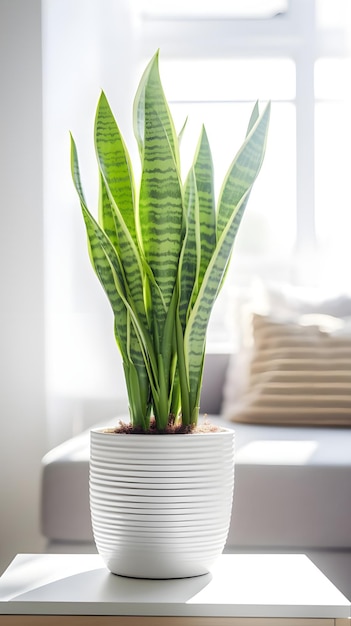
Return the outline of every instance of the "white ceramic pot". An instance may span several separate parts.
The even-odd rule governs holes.
[[[184,435],[144,435],[114,434],[97,430],[91,431],[90,474],[90,503],[94,538],[98,551],[111,571],[116,574],[140,578],[177,578],[195,576],[208,573],[214,561],[223,551],[230,523],[234,483],[234,431],[229,430],[204,434],[196,433]]]

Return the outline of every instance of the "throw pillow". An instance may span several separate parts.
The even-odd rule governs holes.
[[[276,321],[273,317],[254,314],[252,320],[252,333],[253,343],[250,353],[246,390],[231,407],[227,407],[226,415],[233,421],[267,424],[351,426],[351,334],[340,332],[340,320],[324,316],[302,318],[300,323]]]

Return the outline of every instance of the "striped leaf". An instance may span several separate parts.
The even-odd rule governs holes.
[[[200,395],[206,334],[211,312],[221,286],[230,258],[234,242],[251,189],[261,167],[265,150],[270,108],[267,106],[261,117],[255,120],[256,114],[255,109],[250,121],[253,125],[242,147],[232,165],[225,179],[219,202],[217,233],[217,245],[208,265],[198,296],[188,321],[184,339],[185,360],[190,398],[189,415],[183,419],[190,420],[196,419]]]
[[[144,155],[147,118],[147,109],[153,109],[157,114],[165,130],[173,155],[177,169],[180,171],[180,167],[179,146],[174,124],[164,92],[160,78],[159,69],[159,52],[158,50],[149,63],[142,77],[134,100],[133,113],[134,131],[142,160]]]
[[[192,167],[186,179],[184,190],[184,204],[186,215],[186,230],[185,237],[180,259],[178,280],[179,284],[179,317],[183,329],[185,329],[187,321],[189,308],[194,292],[197,287],[200,268],[200,233],[198,197],[194,170]]]
[[[105,181],[100,171],[99,172],[99,193],[98,216],[98,222],[117,252],[119,249],[119,239],[118,230],[116,226],[116,222],[114,210],[109,196]]]
[[[102,205],[100,209],[99,214],[104,216],[104,231],[107,235],[106,228],[106,224],[113,224],[114,228],[110,227],[109,230],[111,233],[109,239],[114,244],[113,246],[118,257],[121,270],[121,279],[123,283],[126,297],[132,304],[134,310],[139,320],[146,329],[148,325],[148,321],[144,302],[143,271],[140,256],[133,240],[129,235],[118,209],[114,203],[109,189],[106,185],[105,179],[101,176],[100,184],[101,188],[100,196]]]
[[[90,257],[93,265],[109,298],[114,313],[118,313],[121,311],[120,300],[126,309],[126,295],[123,283],[123,275],[117,254],[113,246],[105,233],[94,219],[88,210],[81,182],[77,151],[73,137],[71,137],[71,164],[72,176],[75,187],[79,197],[87,232]],[[101,189],[100,194],[100,203],[103,203],[106,197]],[[116,279],[119,286],[116,294]],[[113,266],[116,278],[113,273],[112,268]]]
[[[194,161],[187,178],[184,188],[184,203],[186,214],[186,235],[182,253],[179,278],[180,292],[179,316],[184,329],[191,306],[196,297],[207,267],[216,245],[216,221],[212,157],[205,128],[203,126],[195,154]]]
[[[256,102],[251,114],[247,130],[246,137],[250,132],[257,120],[259,116],[259,109],[258,102]],[[238,212],[238,227],[240,224],[240,222],[243,215],[250,196],[250,191],[246,196],[245,202],[241,204],[240,209]],[[229,258],[226,271],[223,275],[222,282],[220,289],[221,289],[225,280],[230,263],[230,259]]]
[[[164,128],[157,114],[146,102],[145,114],[146,118],[144,154],[139,199],[139,210],[140,228],[143,253],[154,280],[149,282],[148,286],[150,307],[149,314],[155,355],[158,355],[158,383],[160,390],[159,398],[154,398],[154,412],[161,429],[166,427],[169,418],[170,400],[174,383],[172,376],[173,355],[172,351],[174,330],[173,317],[175,288],[182,242],[183,205],[180,183],[171,148]]]
[[[96,113],[94,135],[96,152],[100,170],[110,193],[130,235],[137,245],[135,214],[135,194],[132,167],[127,149],[104,92],[102,91],[98,104]]]
[[[219,291],[231,252],[237,230],[236,217],[234,212],[222,233],[207,269],[197,298],[189,318],[184,337],[184,343],[185,365],[188,379],[189,399],[189,414],[185,416],[183,411],[183,419],[185,423],[196,423],[198,415],[199,403],[203,371],[205,349],[207,328],[213,306]],[[246,196],[243,196],[236,209],[240,211],[241,205],[246,203]]]
[[[194,168],[198,198],[198,202],[200,233],[200,264],[198,281],[200,287],[207,267],[216,246],[216,214],[215,203],[213,165],[211,152],[205,128],[203,126],[196,152],[194,162]]]
[[[174,326],[176,283],[180,255],[183,237],[183,208],[180,178],[180,165],[178,140],[173,122],[160,80],[158,62],[158,53],[156,53],[143,75],[134,102],[134,130],[138,143],[142,164],[142,170],[139,197],[139,227],[141,235],[141,246],[147,267],[152,274],[145,279],[145,300],[148,304],[148,311],[155,354],[158,358],[157,383],[160,392],[153,400],[153,407],[158,425],[162,430],[167,425],[173,397],[177,395],[175,388],[175,331]]]
[[[139,201],[139,213],[141,237],[144,255],[158,286],[158,290],[150,285],[153,300],[152,311],[153,319],[157,326],[155,331],[161,339],[167,311],[173,295],[177,274],[182,241],[183,208],[181,187],[178,174],[173,155],[165,130],[157,114],[147,100],[145,106],[145,142]]]
[[[256,115],[256,104],[250,120],[249,127],[253,123],[252,127],[249,131],[244,142],[232,163],[225,177],[220,193],[218,203],[217,228],[217,240],[218,240],[230,217],[233,211],[242,198],[251,187],[257,176],[262,164],[265,151],[270,112],[270,103],[268,103],[261,116],[254,122]],[[238,212],[237,222],[239,226],[243,211]]]
[[[150,401],[150,386],[149,381],[152,371],[149,354],[143,345],[147,343],[147,339],[141,340],[129,312],[121,297],[121,307],[122,311],[115,313],[115,336],[122,355],[126,379],[127,389],[133,386],[134,392],[130,401],[132,405],[130,409],[134,423],[140,425],[143,429],[147,424],[147,415],[149,415],[151,406]],[[121,273],[121,279],[124,273],[124,279],[126,299],[133,304],[139,320],[141,320],[144,330],[143,335],[148,337],[147,322],[143,301],[142,277],[132,269],[130,250],[125,235],[118,222],[116,214],[110,200],[111,195],[107,191],[104,178],[100,175],[100,192],[99,215],[104,216],[104,223],[113,224],[114,228],[109,238],[111,243],[115,242],[114,246],[120,265],[123,269]],[[112,267],[109,286],[116,288],[117,281]],[[95,228],[89,237],[95,237]]]
[[[127,388],[139,393],[132,402],[136,404],[130,408],[134,423],[144,429],[148,427],[151,403],[150,398],[150,380],[152,369],[151,365],[148,361],[152,355],[152,346],[148,340],[148,334],[132,308],[133,300],[126,287],[122,265],[116,250],[107,236],[93,217],[87,208],[81,183],[76,147],[72,137],[71,146],[72,175],[79,196],[88,238],[88,246],[92,264],[111,304],[115,321],[115,337],[122,356],[126,380]],[[101,215],[110,215],[110,200],[105,187],[103,179],[101,177],[100,204],[99,211]]]
[[[139,318],[146,327],[147,319],[144,305],[143,282],[143,268],[137,241],[134,202],[134,186],[131,166],[129,156],[115,120],[104,94],[102,94],[99,101],[95,121],[95,143],[97,158],[101,175],[102,201],[100,205],[99,217],[102,226],[117,250],[124,276],[126,291],[130,296]]]

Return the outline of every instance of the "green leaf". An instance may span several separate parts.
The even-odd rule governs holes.
[[[99,172],[99,192],[98,215],[98,222],[101,227],[117,252],[119,249],[119,239],[114,212],[106,186],[104,179],[100,171]]]
[[[91,215],[87,207],[81,182],[77,152],[73,138],[71,135],[71,165],[73,181],[80,200],[82,210],[87,232],[90,258],[94,268],[106,292],[111,304],[114,313],[122,315],[122,311],[126,309],[123,299],[126,294],[121,295],[120,290],[116,291],[115,280],[112,273],[111,264],[99,237],[96,233],[101,230]],[[101,237],[106,239],[106,244],[112,249],[115,256],[116,254],[106,235],[101,231]],[[120,271],[118,259],[116,256],[116,271]],[[103,194],[101,190],[100,197],[100,201],[104,203]],[[120,274],[121,291],[123,283],[122,275]]]
[[[127,295],[125,278],[122,265],[117,252],[106,234],[92,216],[87,208],[81,183],[77,153],[73,138],[71,138],[71,152],[72,174],[75,185],[80,201],[87,232],[90,257],[94,268],[108,297],[114,313],[115,323],[115,337],[122,356],[126,379],[127,389],[138,388],[139,398],[135,400],[136,404],[131,403],[131,411],[133,423],[143,428],[147,428],[150,412],[150,379],[152,371],[152,363],[148,363],[153,354],[152,345],[148,340],[148,333],[136,313],[137,307],[132,308],[133,301],[131,294]],[[110,199],[106,191],[104,182],[101,176],[100,207],[101,214],[109,215],[108,207]]]
[[[253,108],[250,118],[246,134],[246,138],[254,126],[259,117],[259,104],[257,100]]]
[[[183,206],[180,182],[172,151],[164,127],[148,99],[145,103],[145,143],[139,202],[139,208],[140,226],[143,251],[147,263],[151,270],[159,289],[150,284],[153,303],[152,316],[157,325],[155,331],[161,339],[167,310],[173,295],[177,274],[182,241]]]
[[[198,406],[203,368],[203,361],[207,328],[214,303],[220,290],[231,255],[234,242],[251,189],[261,167],[265,150],[269,119],[269,106],[267,106],[261,117],[255,121],[242,147],[232,165],[225,179],[219,203],[218,225],[217,230],[218,235],[217,244],[209,263],[195,303],[189,318],[184,337],[185,362],[188,380],[190,400],[189,414],[185,419],[191,419],[196,412]]]
[[[184,203],[186,215],[186,230],[185,237],[180,259],[178,280],[179,286],[179,317],[183,329],[185,329],[187,321],[190,304],[197,289],[201,255],[200,244],[199,204],[195,177],[194,168],[191,168],[186,181],[184,191]]]
[[[109,237],[118,253],[125,283],[126,293],[130,292],[132,301],[137,313],[143,324],[147,326],[147,318],[144,305],[143,284],[143,268],[137,241],[134,202],[134,187],[132,171],[129,156],[105,96],[102,92],[98,105],[95,123],[95,143],[97,158],[101,175],[100,184],[101,191],[100,196],[101,200],[99,214],[102,226]]]
[[[188,116],[185,120],[183,125],[179,133],[178,134],[178,145],[180,146],[184,133],[185,130],[187,125],[188,120]]]
[[[197,294],[207,267],[216,246],[216,220],[212,158],[209,143],[205,129],[203,126],[195,154],[193,165],[186,180],[184,191],[184,202],[186,214],[186,234],[181,258],[179,279],[180,287],[180,296],[179,313],[181,322],[184,329],[188,316],[189,310]]]
[[[149,426],[151,407],[151,398],[149,378],[144,363],[133,350],[131,346],[131,356],[127,359],[123,359],[123,364],[128,396],[131,421],[135,427],[139,427],[143,430],[147,430]],[[129,329],[132,327],[128,325]]]
[[[198,409],[203,369],[206,338],[206,334],[211,312],[219,291],[231,252],[237,229],[236,214],[234,211],[222,233],[207,269],[195,303],[190,315],[185,332],[184,339],[185,366],[187,372],[189,392],[189,413],[186,417],[187,422],[192,419]],[[246,203],[246,196],[243,196],[236,208],[240,212],[241,205]]]
[[[135,218],[134,197],[134,187],[132,169],[127,151],[121,135],[105,96],[102,94],[99,101],[95,124],[95,142],[97,158],[101,175],[100,185],[101,189],[100,198],[102,206],[99,211],[100,218],[105,231],[110,237],[118,254],[122,271],[121,279],[124,283],[125,293],[143,329],[143,342],[150,345],[148,312],[145,308],[144,291],[144,271],[148,272],[140,252]],[[152,367],[156,368],[157,361],[152,353],[151,358]],[[153,373],[157,379],[157,369]]]
[[[119,212],[130,235],[137,245],[137,241],[135,215],[135,196],[133,174],[129,155],[121,134],[114,117],[104,92],[102,91],[98,104],[95,120],[95,126],[94,135],[96,152],[100,170],[110,194],[118,208]]]
[[[151,273],[146,279],[144,284],[154,350],[157,360],[157,380],[159,393],[152,400],[158,427],[164,428],[168,421],[175,377],[174,358],[174,323],[172,317],[175,306],[175,289],[183,237],[183,207],[179,160],[179,147],[173,121],[165,98],[160,80],[158,66],[158,54],[156,54],[144,74],[135,99],[134,110],[134,126],[142,162],[142,170],[139,197],[139,225],[141,237],[141,247],[145,262]]]
[[[180,171],[180,166],[179,147],[174,124],[163,89],[160,78],[159,69],[159,51],[157,51],[146,68],[142,77],[134,100],[133,113],[134,131],[142,160],[144,155],[147,118],[147,114],[146,109],[153,109],[157,114],[165,130],[173,155],[177,169]]]
[[[250,120],[249,127],[249,131],[244,142],[228,170],[221,189],[218,204],[217,229],[217,240],[218,240],[229,219],[234,207],[238,204],[247,191],[251,187],[257,176],[262,164],[265,151],[270,113],[270,104],[269,102],[261,116],[254,122],[256,116],[256,104]],[[250,130],[250,125],[254,123]]]
[[[198,203],[199,217],[198,222],[200,226],[200,251],[199,286],[201,285],[203,277],[216,245],[216,219],[212,156],[205,128],[203,125],[194,161],[194,168],[198,198]]]

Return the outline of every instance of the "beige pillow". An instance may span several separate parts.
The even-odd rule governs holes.
[[[338,334],[333,330],[326,330],[325,325],[278,322],[267,316],[254,314],[252,319],[253,339],[247,388],[237,403],[233,405],[227,415],[232,421],[268,424],[351,426],[351,334]]]

